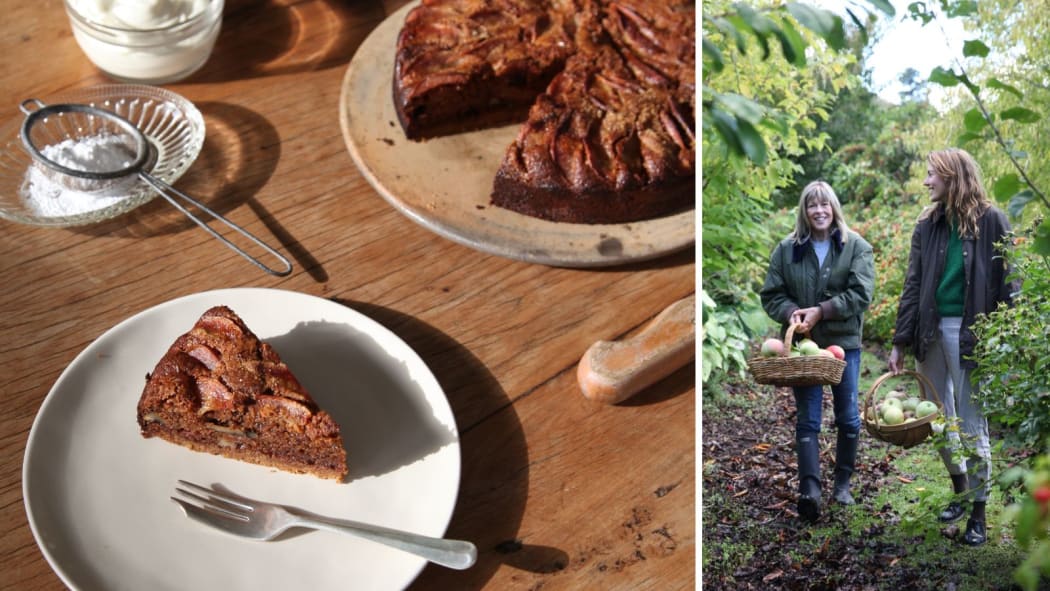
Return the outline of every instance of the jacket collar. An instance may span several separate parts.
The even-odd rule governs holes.
[[[802,261],[805,254],[806,250],[812,248],[811,239],[807,238],[804,242],[793,244],[792,259],[792,263],[798,263]],[[830,235],[831,244],[835,247],[836,252],[840,252],[844,246],[845,242],[845,238],[841,233],[838,228],[832,228]]]

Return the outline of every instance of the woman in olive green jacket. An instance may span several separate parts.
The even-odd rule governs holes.
[[[861,423],[858,411],[857,385],[860,366],[863,316],[872,299],[875,277],[872,247],[857,233],[849,229],[836,194],[826,182],[816,180],[803,188],[797,213],[795,230],[775,247],[760,296],[767,315],[784,326],[799,323],[796,332],[807,333],[822,349],[835,344],[844,349],[846,365],[840,384],[831,387],[837,435],[833,498],[841,504],[854,504],[848,484],[854,469]],[[818,438],[822,420],[823,386],[793,387],[797,408],[796,433],[800,496],[797,511],[804,520],[814,521],[820,516],[821,488]]]

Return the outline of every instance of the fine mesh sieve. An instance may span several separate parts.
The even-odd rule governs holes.
[[[21,140],[35,162],[44,166],[52,179],[73,190],[85,192],[102,191],[130,177],[137,177],[151,187],[177,209],[228,247],[266,272],[279,277],[291,274],[292,266],[288,259],[248,231],[191,197],[146,172],[156,157],[156,149],[142,131],[131,122],[113,112],[83,104],[46,104],[37,99],[27,99],[19,105],[26,117],[21,128]],[[284,268],[279,270],[271,268],[236,245],[207,224],[183,205],[179,200],[189,203],[243,236],[280,261]],[[56,161],[55,155],[49,156],[50,148],[61,143],[63,139],[86,140],[106,140],[109,158],[72,162]]]

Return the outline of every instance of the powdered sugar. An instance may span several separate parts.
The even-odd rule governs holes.
[[[28,208],[38,215],[44,217],[58,217],[82,214],[110,206],[128,197],[138,179],[134,174],[111,181],[91,181],[64,175],[34,161],[28,168],[22,188],[22,194]],[[104,134],[77,139],[69,139],[45,147],[40,150],[45,157],[56,163],[75,170],[104,172],[117,170],[129,166],[135,157],[122,138],[112,134]]]

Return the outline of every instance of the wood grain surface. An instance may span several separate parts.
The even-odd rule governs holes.
[[[47,590],[64,588],[36,546],[23,505],[21,475],[24,450],[33,419],[53,383],[75,356],[107,329],[141,310],[186,294],[227,287],[256,286],[301,291],[343,303],[383,324],[416,350],[437,377],[452,406],[461,436],[463,467],[460,495],[447,535],[472,540],[479,548],[479,563],[465,572],[427,566],[412,589],[691,589],[696,585],[695,366],[691,364],[618,406],[585,400],[576,382],[576,365],[591,343],[634,335],[668,305],[695,292],[695,253],[689,249],[650,261],[592,270],[545,266],[482,253],[428,231],[383,200],[357,170],[340,133],[340,89],[348,65],[365,36],[405,2],[227,0],[222,31],[210,62],[190,79],[166,86],[195,102],[205,118],[208,134],[200,157],[176,185],[288,254],[296,269],[286,279],[266,276],[157,199],[110,223],[69,229],[28,227],[0,219],[0,369],[5,383],[0,408],[0,589]],[[18,101],[112,81],[100,74],[75,44],[60,0],[9,0],[0,37],[0,121],[19,116]]]

